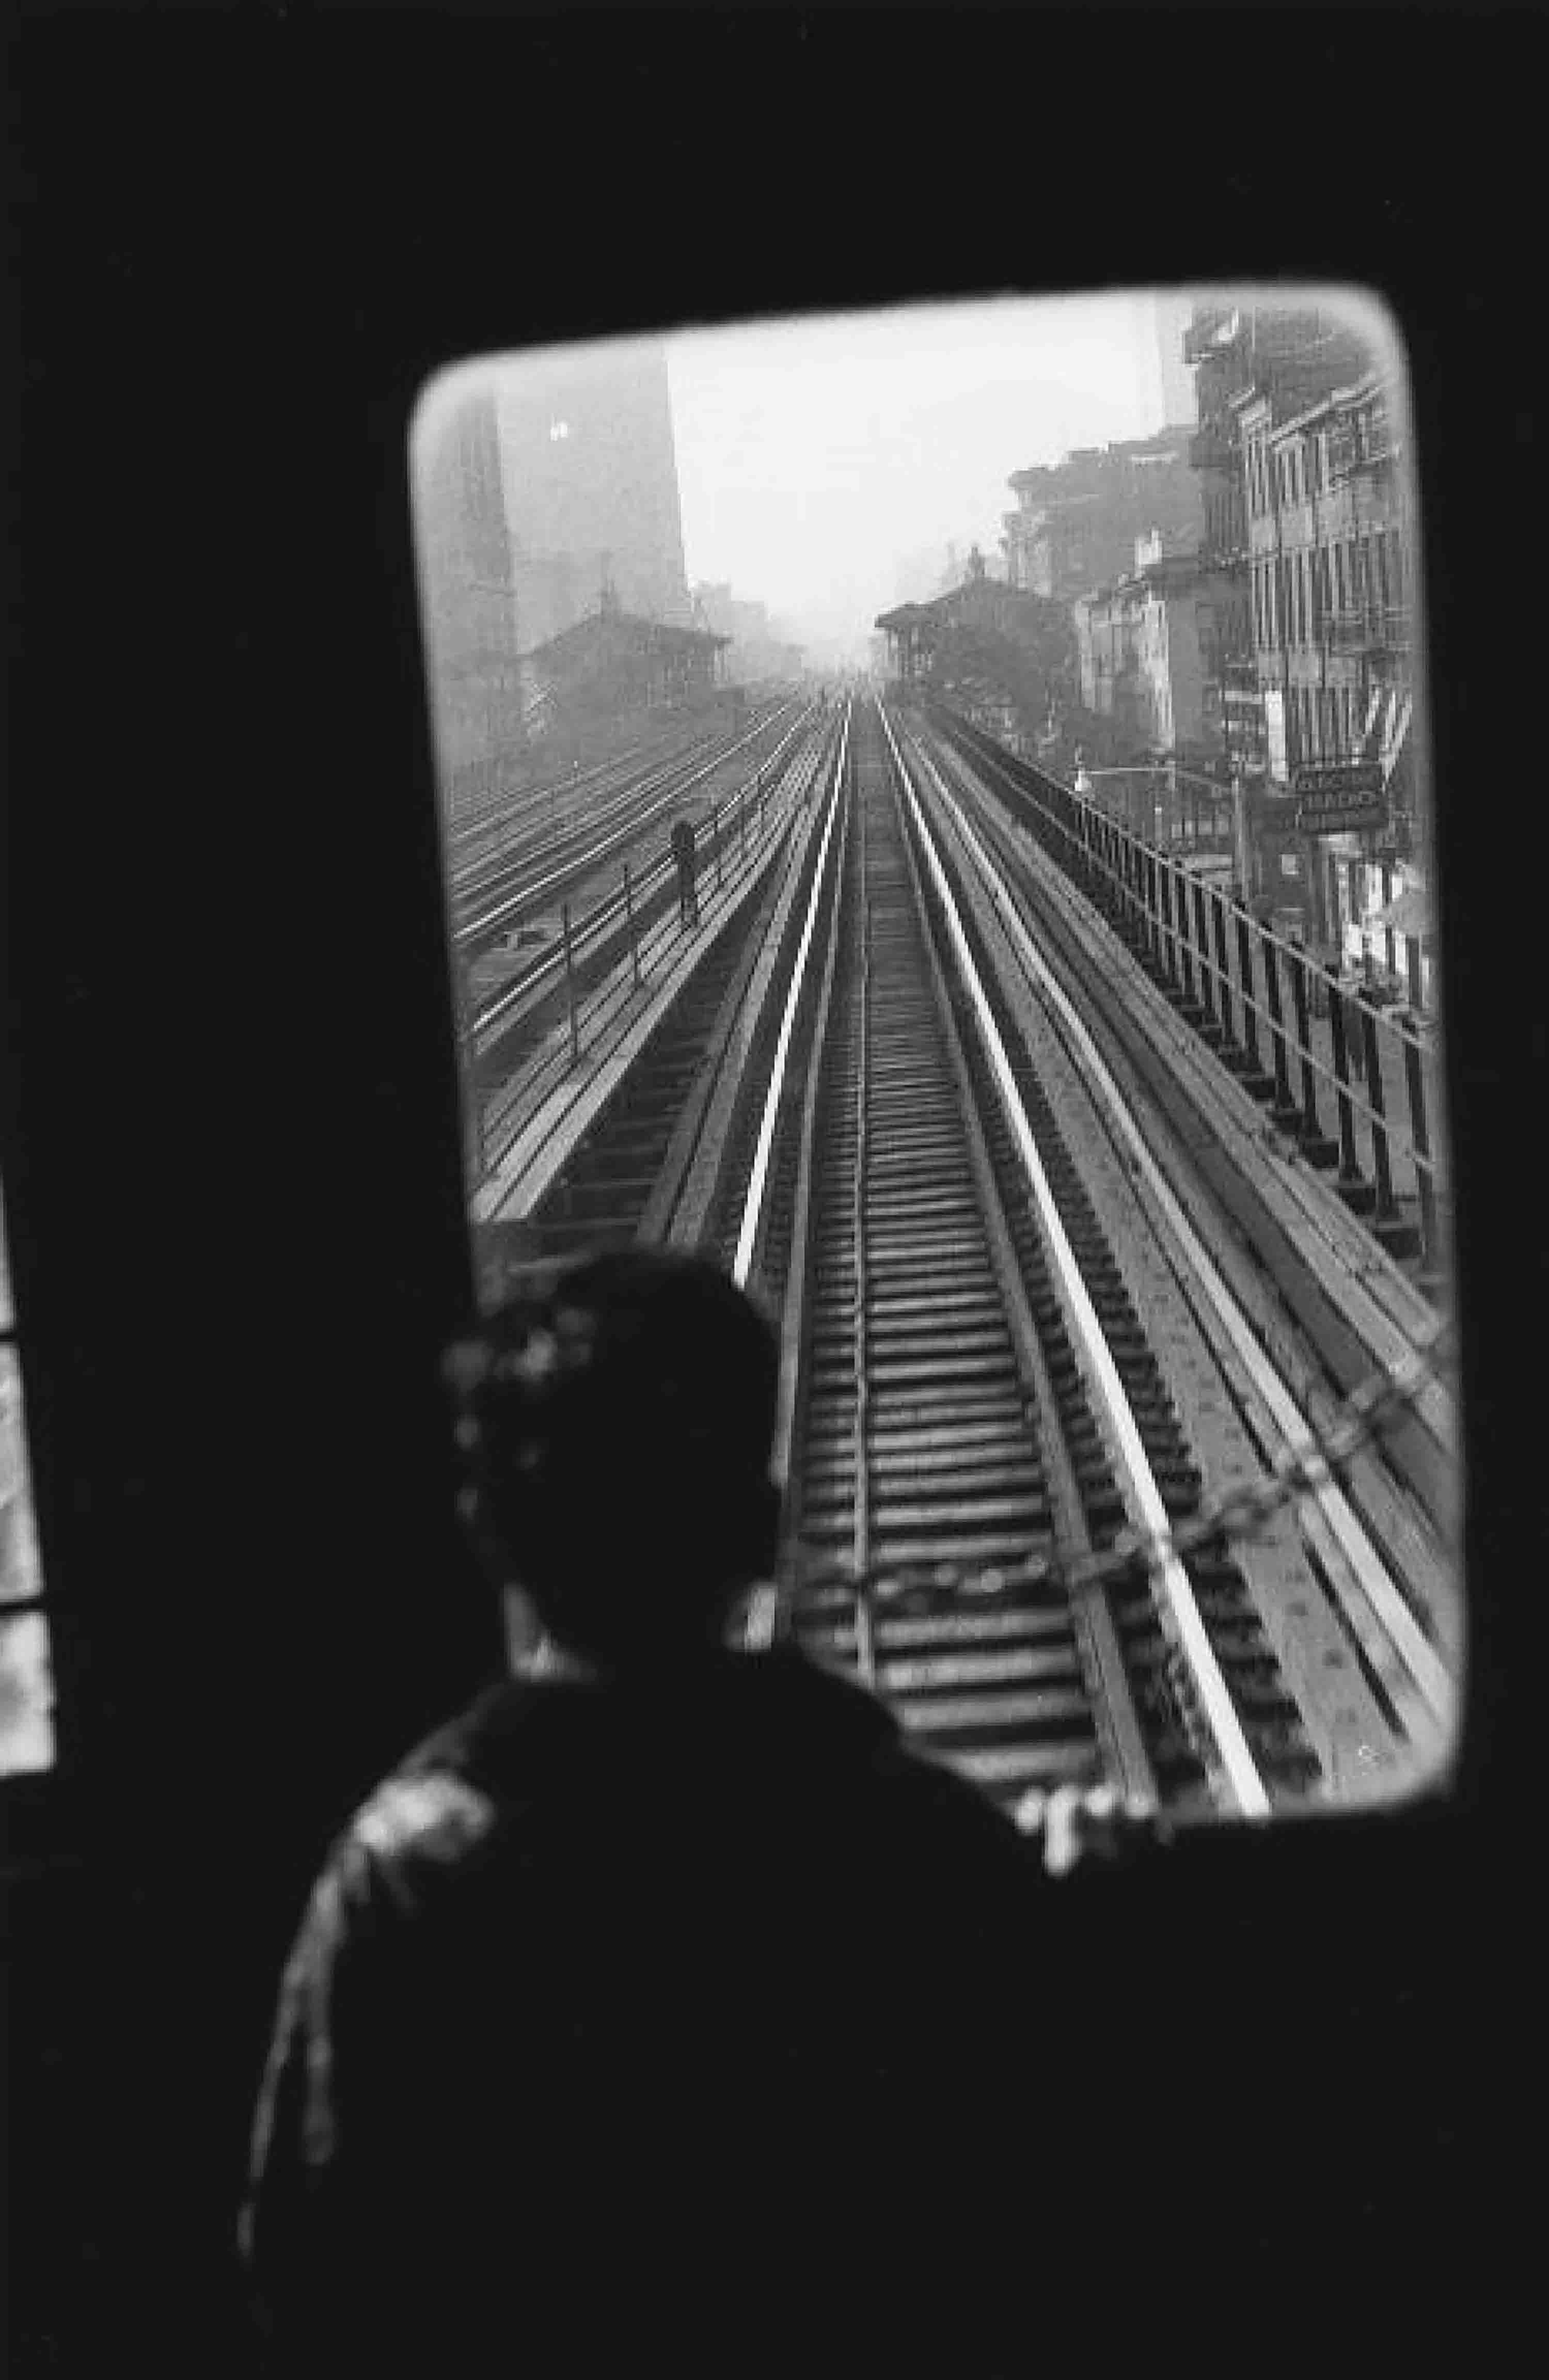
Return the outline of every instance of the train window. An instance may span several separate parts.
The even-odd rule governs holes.
[[[24,1402],[3,1215],[0,1209],[0,1778],[51,1769],[55,1756],[49,1638],[28,1463]]]
[[[788,1635],[890,1703],[913,1741],[1013,1811],[1056,1781],[1104,1781],[1180,1817],[1294,1815],[1403,1798],[1448,1773],[1465,1643],[1442,1032],[1417,488],[1405,353],[1396,323],[1370,292],[1238,286],[952,305],[707,330],[459,362],[422,393],[409,450],[464,1099],[469,1218],[484,1295],[530,1262],[644,1238],[709,1248],[779,1317],[788,1349],[778,1450],[791,1521],[786,1565],[742,1615],[750,1643]],[[1346,572],[1371,540],[1387,577]]]

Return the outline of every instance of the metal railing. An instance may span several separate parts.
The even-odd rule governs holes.
[[[615,971],[628,963],[631,996],[640,993],[656,958],[671,954],[690,927],[681,913],[678,872],[670,856],[661,856],[636,876],[624,859],[617,889],[607,892],[579,919],[562,904],[558,933],[552,946],[511,985],[480,1006],[466,999],[461,1026],[471,1177],[483,1182],[493,1163],[491,1134],[499,1130],[510,1143],[509,1085],[562,1021],[567,1030],[570,1068],[608,1019],[607,989]],[[740,896],[808,807],[834,750],[834,735],[828,730],[800,747],[793,736],[743,784],[721,798],[708,813],[709,848],[699,850],[693,905],[727,886],[734,900]],[[601,987],[604,1004],[586,1005]]]
[[[943,717],[947,735],[994,764],[1024,797],[1039,841],[1119,935],[1180,1014],[1314,1167],[1333,1172],[1340,1196],[1394,1257],[1421,1257],[1423,1281],[1438,1281],[1445,1266],[1445,1185],[1434,1143],[1441,1092],[1440,1054],[1432,1020],[1420,1010],[1418,967],[1411,965],[1409,1005],[1384,1008],[1370,981],[1352,986],[1250,912],[1231,888],[1203,879],[1161,842],[1135,832],[1090,799],[1012,756],[957,718]]]

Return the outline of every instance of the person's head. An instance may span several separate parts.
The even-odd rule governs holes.
[[[671,1658],[717,1641],[738,1595],[772,1571],[778,1545],[779,1493],[770,1475],[780,1368],[776,1335],[754,1304],[709,1261],[673,1251],[634,1248],[585,1260],[505,1301],[449,1358],[467,1473],[463,1506],[504,1584],[519,1585],[547,1631],[564,1648],[609,1664]]]

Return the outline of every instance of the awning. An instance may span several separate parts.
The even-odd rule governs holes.
[[[1383,908],[1365,918],[1362,923],[1368,929],[1387,929],[1421,941],[1432,938],[1434,930],[1423,892],[1410,886]]]

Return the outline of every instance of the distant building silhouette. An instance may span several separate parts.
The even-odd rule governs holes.
[[[1004,516],[1008,578],[1012,587],[1068,604],[1131,568],[1137,539],[1157,530],[1165,554],[1196,551],[1202,540],[1203,516],[1200,483],[1189,463],[1189,432],[1181,427],[1150,438],[1073,451],[1057,466],[1031,468],[1013,474],[1008,483],[1018,497],[1018,511]]]
[[[723,674],[729,684],[753,684],[769,680],[790,681],[801,675],[804,659],[801,648],[781,636],[762,603],[734,598],[729,582],[696,584],[692,599],[695,625],[730,641],[723,662]]]
[[[523,653],[546,643],[592,613],[603,580],[611,581],[622,607],[633,615],[685,628],[690,622],[665,349],[644,342],[537,358],[503,375],[498,398],[501,462],[513,551],[518,627]]]
[[[522,741],[518,625],[493,391],[484,387],[429,407],[417,460],[417,522],[435,733],[455,800],[464,782],[486,772]]]

